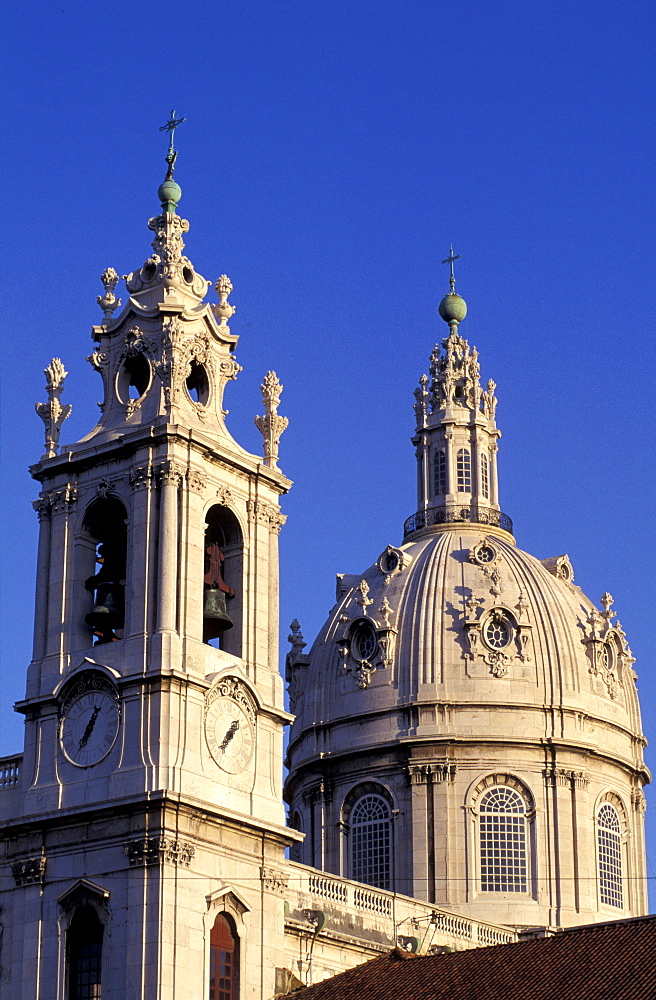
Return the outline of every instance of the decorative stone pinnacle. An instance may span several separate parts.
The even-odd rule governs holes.
[[[119,280],[119,276],[114,268],[110,267],[104,270],[101,276],[101,281],[105,289],[105,295],[97,297],[97,301],[104,313],[104,324],[106,325],[111,321],[113,312],[121,305],[121,299],[117,299],[114,294],[114,290]]]
[[[610,609],[615,600],[609,592],[605,592],[600,598],[600,602],[604,608],[603,617],[610,621],[616,614]]]
[[[62,406],[59,398],[63,390],[65,378],[68,374],[59,358],[53,358],[48,366],[43,370],[46,377],[46,390],[49,398],[47,403],[36,403],[34,408],[45,424],[45,452],[41,459],[51,458],[57,455],[61,427],[65,419],[70,415],[73,407],[69,404]]]
[[[228,321],[236,311],[236,307],[228,303],[228,298],[233,290],[233,286],[227,275],[224,274],[219,277],[214,286],[216,292],[219,297],[219,303],[211,307],[215,317],[223,327],[227,326]]]
[[[261,385],[261,390],[266,414],[254,418],[255,425],[262,434],[264,441],[264,465],[274,469],[277,468],[278,453],[280,437],[289,424],[288,418],[278,415],[277,411],[283,386],[278,379],[275,372],[269,371],[265,376]]]
[[[298,655],[307,644],[304,640],[301,630],[299,621],[295,618],[290,625],[290,634],[287,640],[292,646],[292,655]]]

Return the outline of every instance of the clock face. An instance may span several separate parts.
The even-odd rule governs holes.
[[[60,740],[63,752],[70,762],[81,767],[89,767],[101,761],[110,751],[115,741],[119,727],[118,705],[115,698],[107,691],[99,690],[87,690],[68,705],[61,724]]]
[[[253,723],[244,708],[231,697],[218,697],[208,707],[205,722],[205,736],[210,753],[217,764],[224,770],[230,773],[239,773],[247,767],[253,754],[255,739]]]

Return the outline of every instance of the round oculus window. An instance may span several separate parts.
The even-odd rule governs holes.
[[[353,633],[351,643],[351,652],[355,659],[359,661],[370,661],[375,654],[378,646],[377,636],[375,630],[370,622],[364,621],[357,625]]]
[[[510,642],[512,638],[512,630],[508,621],[500,615],[494,615],[487,621],[484,631],[484,636],[485,640],[489,646],[495,649],[501,649],[507,646]]]
[[[481,545],[476,553],[478,561],[482,563],[491,563],[496,557],[496,552],[490,545]]]

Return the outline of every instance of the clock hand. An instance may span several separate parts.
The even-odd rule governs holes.
[[[79,742],[79,748],[81,749],[86,745],[95,725],[97,717],[100,711],[100,706],[95,706],[91,717],[87,725],[84,733]]]
[[[239,728],[240,724],[239,720],[233,721],[226,734],[219,748],[221,752],[224,752],[232,739]]]

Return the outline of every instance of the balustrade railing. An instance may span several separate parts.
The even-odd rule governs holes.
[[[471,505],[452,504],[452,505],[422,509],[418,511],[404,522],[404,536],[427,527],[450,523],[470,523],[485,524],[501,528],[512,534],[513,528],[513,522],[509,516],[499,511],[493,509]]]
[[[20,781],[20,774],[23,758],[22,756],[11,756],[13,757],[0,758],[0,790],[17,786]]]

